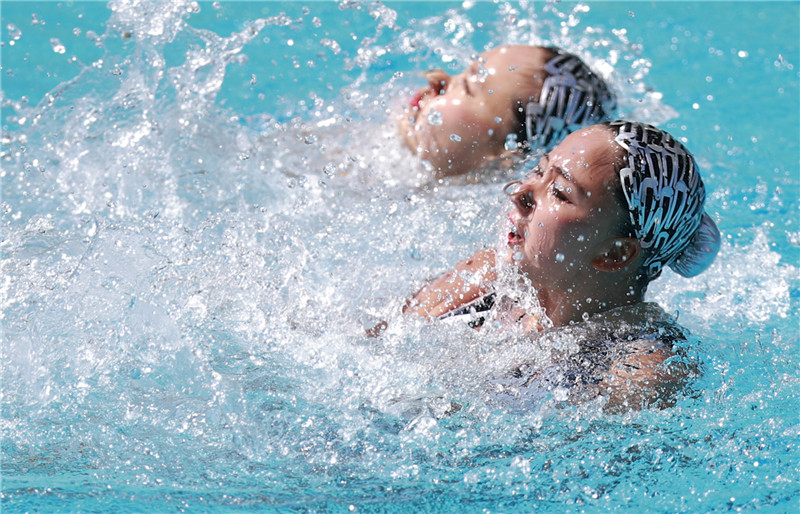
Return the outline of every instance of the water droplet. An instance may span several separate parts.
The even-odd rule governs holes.
[[[514,132],[506,136],[504,148],[509,151],[514,151],[518,149],[517,136]]]
[[[14,40],[19,40],[22,34],[21,30],[15,25],[13,23],[9,23],[7,26],[8,35]]]
[[[584,321],[588,321],[589,317],[589,316],[588,312],[584,312],[582,315],[583,322]]]
[[[336,168],[335,164],[331,163],[327,163],[323,168],[323,171],[327,177],[332,178],[335,176],[336,172]]]
[[[556,261],[559,262],[563,262],[565,258],[564,254],[560,253],[557,253],[555,257]]]
[[[513,260],[518,261],[524,260],[525,256],[523,252],[519,251],[518,251],[514,253],[512,257]]]
[[[487,133],[488,133],[489,137],[490,136],[494,135],[494,130],[492,129],[488,129]]]
[[[453,133],[453,134],[450,135],[450,139],[455,142],[459,142],[463,139],[458,135]]]
[[[494,119],[495,123],[499,123],[498,124],[502,122],[502,118],[498,116],[497,115]]]
[[[338,55],[341,51],[341,47],[339,43],[333,39],[327,38],[323,38],[320,42],[322,46],[324,46],[332,50],[334,54]]]
[[[54,52],[60,54],[64,54],[66,51],[65,46],[61,43],[59,39],[55,38],[51,38],[50,41],[51,46]]]
[[[442,125],[443,121],[442,114],[438,111],[432,108],[427,115],[426,120],[429,125],[436,126]]]
[[[581,242],[585,240],[585,236],[581,234],[577,238],[578,241]]]

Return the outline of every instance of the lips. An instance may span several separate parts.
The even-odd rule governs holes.
[[[414,95],[411,100],[409,106],[413,109],[417,109],[417,111],[420,107],[420,101],[424,95],[426,91],[422,90],[414,94]]]
[[[409,103],[409,107],[414,110],[418,111],[422,108],[421,103],[424,98],[431,96],[439,96],[441,93],[432,87],[428,87],[420,90],[415,93],[412,97]]]
[[[510,215],[508,217],[511,227],[508,233],[508,246],[517,246],[522,245],[523,239],[518,232],[516,225]]]

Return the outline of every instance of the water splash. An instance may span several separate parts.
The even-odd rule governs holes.
[[[611,507],[623,498],[634,509],[653,505],[637,484],[658,480],[669,488],[686,467],[699,476],[715,468],[715,483],[771,483],[774,472],[742,468],[735,455],[754,455],[764,468],[788,458],[783,445],[794,429],[790,420],[761,413],[797,399],[792,336],[773,330],[796,312],[796,268],[780,259],[766,228],[745,229],[753,244],[726,243],[715,267],[690,282],[665,273],[649,294],[698,334],[685,349],[706,368],[696,385],[699,399],[684,398],[675,409],[608,418],[599,403],[566,406],[566,388],[554,388],[520,409],[497,393],[498,378],[520,363],[544,364],[553,351],[575,352],[572,335],[554,331],[538,346],[491,326],[479,333],[463,325],[429,324],[399,315],[405,296],[486,242],[499,224],[498,176],[433,182],[399,144],[389,118],[409,84],[388,61],[418,66],[464,66],[488,42],[555,42],[586,57],[630,99],[644,106],[623,111],[667,120],[670,110],[646,83],[650,63],[624,33],[582,27],[586,6],[546,4],[542,13],[530,5],[478,3],[406,24],[381,4],[343,3],[342,8],[369,21],[352,42],[344,33],[300,39],[299,27],[331,27],[331,19],[313,9],[251,19],[229,31],[197,28],[204,10],[222,10],[194,2],[113,2],[106,32],[91,37],[106,53],[38,103],[12,102],[16,117],[3,140],[2,324],[4,502],[31,505],[48,497],[55,475],[78,478],[59,492],[61,502],[89,496],[121,508],[142,497],[168,509],[191,487],[214,499],[191,499],[209,507],[285,505],[335,510],[343,483],[357,499],[412,503],[447,490],[457,499],[481,497],[498,504],[513,496]],[[331,93],[328,82],[291,83],[287,70],[315,70],[309,62],[341,71],[352,83]],[[244,106],[272,87],[279,78],[290,107],[255,115]],[[280,44],[287,58],[252,75],[252,45]],[[224,91],[243,67],[248,98],[236,105]],[[390,327],[380,340],[367,340],[363,329],[387,319]],[[699,486],[694,496],[727,502],[723,489]],[[686,463],[686,448],[698,448],[704,456],[696,467]],[[719,335],[742,332],[725,346]],[[231,491],[258,491],[250,498]],[[760,192],[752,202],[770,203]],[[492,17],[470,15],[486,8]]]
[[[441,113],[437,109],[430,109],[426,118],[426,122],[430,125],[435,126],[440,126],[443,122],[443,117]]]

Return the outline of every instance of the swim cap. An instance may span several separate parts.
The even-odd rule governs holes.
[[[669,266],[680,275],[690,277],[697,275],[711,264],[720,247],[720,234],[713,220],[704,212],[705,190],[694,158],[684,146],[667,133],[650,125],[624,121],[606,123],[615,133],[615,141],[626,150],[627,167],[623,167],[619,172],[622,188],[635,234],[644,249],[648,250],[642,266],[649,279],[657,278],[664,266]]]
[[[530,148],[543,148],[548,151],[557,144],[568,134],[582,127],[605,120],[610,112],[615,108],[615,98],[601,78],[595,74],[576,56],[565,52],[557,48],[550,48],[556,55],[545,64],[546,77],[544,81],[538,102],[529,102],[525,109],[525,123],[527,139]]]

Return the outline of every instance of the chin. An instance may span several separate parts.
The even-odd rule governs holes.
[[[418,144],[414,136],[414,126],[410,123],[406,117],[401,117],[398,122],[397,127],[399,136],[406,147],[415,155],[419,153]]]
[[[513,258],[514,254],[520,250],[518,248],[510,247],[506,247],[506,252],[503,260],[508,264],[515,268],[519,268],[523,261],[518,261]]]

